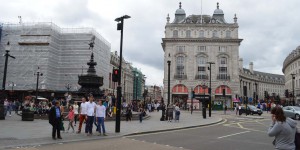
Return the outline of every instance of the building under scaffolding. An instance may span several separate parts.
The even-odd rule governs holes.
[[[34,74],[37,72],[38,67],[40,68],[39,72],[43,73],[39,80],[39,90],[63,91],[67,91],[67,85],[70,84],[70,91],[76,91],[79,89],[78,80],[78,75],[85,73],[88,67],[86,64],[89,60],[91,53],[88,44],[92,37],[96,37],[95,42],[94,53],[95,61],[99,64],[96,66],[97,75],[104,77],[104,83],[103,88],[108,88],[109,75],[110,53],[111,46],[109,42],[104,39],[101,35],[91,28],[61,28],[52,23],[27,23],[13,24],[5,23],[0,26],[0,55],[2,56],[5,52],[6,43],[9,41],[11,46],[9,53],[17,58],[8,61],[8,66],[6,84],[6,89],[12,88],[8,85],[14,86],[13,89],[18,90],[35,90],[36,86],[37,78]],[[2,86],[4,64],[4,58],[1,56],[0,63],[0,82]]]

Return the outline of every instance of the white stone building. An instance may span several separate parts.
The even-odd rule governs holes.
[[[249,74],[243,67],[243,62],[239,55],[239,47],[242,41],[239,37],[238,28],[239,28],[236,15],[232,14],[233,18],[232,23],[225,21],[223,10],[220,9],[218,4],[212,15],[191,15],[187,16],[180,3],[179,8],[175,13],[175,17],[171,23],[169,15],[167,17],[167,22],[165,26],[165,36],[162,40],[162,45],[164,52],[164,86],[163,91],[165,104],[167,103],[168,81],[168,61],[170,61],[170,103],[179,102],[183,104],[190,103],[190,94],[192,90],[197,95],[208,95],[209,80],[211,79],[212,100],[212,104],[215,108],[224,106],[224,102],[229,107],[233,106],[233,102],[241,102],[236,98],[244,95],[242,89],[245,85],[248,90],[246,97],[253,99],[254,90],[252,85],[258,83],[258,90],[269,90],[276,89],[276,93],[282,93],[283,76],[253,71],[253,64]],[[215,63],[211,65],[211,78],[208,62]],[[261,96],[262,91],[258,91],[258,95]],[[271,80],[276,80],[273,83]],[[197,107],[201,106],[197,104]],[[223,96],[223,91],[225,92]]]

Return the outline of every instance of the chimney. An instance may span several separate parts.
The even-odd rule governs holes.
[[[239,69],[242,70],[243,70],[243,58],[239,58]]]
[[[249,69],[252,74],[254,73],[253,70],[253,62],[250,62],[249,65]]]

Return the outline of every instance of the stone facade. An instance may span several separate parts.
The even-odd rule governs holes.
[[[294,50],[286,57],[284,61],[282,70],[284,74],[285,78],[285,89],[289,91],[287,92],[291,95],[294,89],[295,103],[300,104],[300,46],[299,46]],[[293,81],[292,74],[294,74],[294,79]],[[292,99],[292,97],[289,97],[289,99]],[[294,85],[294,88],[293,87]]]
[[[190,96],[191,91],[194,91],[196,95],[208,95],[209,80],[211,79],[212,101],[212,105],[222,105],[233,106],[233,102],[240,102],[238,98],[243,96],[242,86],[247,86],[248,90],[247,96],[253,98],[253,84],[258,84],[258,90],[269,90],[282,94],[282,84],[284,80],[283,76],[253,71],[253,64],[251,69],[252,73],[243,68],[243,62],[239,55],[239,47],[242,41],[239,37],[238,32],[238,26],[236,14],[233,17],[233,23],[227,23],[224,17],[223,10],[219,9],[219,3],[212,16],[208,15],[191,15],[187,16],[180,3],[179,8],[176,10],[174,19],[172,23],[168,14],[167,18],[167,22],[165,26],[165,36],[162,40],[162,46],[164,53],[164,84],[163,91],[165,104],[167,100],[168,82],[168,61],[170,61],[170,99],[171,103],[179,102],[183,104],[191,103]],[[259,97],[264,94],[260,91],[258,93]],[[263,78],[273,77],[269,81]],[[214,64],[209,68],[209,62]],[[274,82],[271,80],[277,80]]]

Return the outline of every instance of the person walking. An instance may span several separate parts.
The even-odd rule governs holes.
[[[289,118],[284,117],[284,113],[281,107],[274,107],[271,111],[272,117],[272,121],[267,133],[271,137],[275,137],[273,144],[275,147],[275,149],[286,150],[295,150],[295,136],[297,128],[296,129],[297,124],[295,121]]]
[[[52,139],[55,140],[56,140],[56,135],[58,139],[62,139],[61,135],[60,134],[61,117],[60,103],[57,101],[54,102],[55,105],[51,107],[49,114],[49,122],[52,126]]]
[[[74,120],[74,111],[73,106],[69,106],[69,112],[67,116],[64,118],[68,118],[69,120],[69,122],[67,132],[69,131],[70,127],[73,129],[73,134],[74,132],[74,128],[73,124]]]
[[[7,114],[8,108],[9,103],[7,99],[5,99],[4,102],[4,116],[8,115]]]
[[[94,98],[92,94],[90,94],[89,97],[89,102],[87,102],[86,107],[87,114],[86,121],[85,134],[86,132],[87,136],[91,136],[92,134],[92,132],[93,126],[95,113],[96,103],[92,101],[94,101]]]
[[[145,113],[145,110],[142,108],[140,108],[139,120],[141,124],[142,123],[143,117]]]
[[[104,123],[106,115],[106,108],[103,104],[102,106],[102,102],[100,99],[97,106],[96,104],[96,118],[98,129],[99,134],[98,136],[102,135],[101,134],[101,129],[102,127],[103,135],[103,136],[107,136],[106,133],[105,127]]]
[[[131,121],[132,113],[131,108],[129,107],[127,107],[126,114],[126,121],[129,121],[127,120]]]
[[[180,109],[178,105],[179,104],[176,104],[175,109],[175,123],[176,121],[179,122],[180,113]]]
[[[86,106],[87,102],[85,101],[87,100],[84,96],[82,99],[82,102],[80,106],[80,111],[79,120],[79,124],[77,133],[81,133],[81,131],[82,125],[84,121],[86,122],[87,109]]]
[[[79,108],[79,107],[76,101],[73,106],[74,110],[74,124],[75,122],[74,126],[76,126],[76,123],[78,118],[79,110],[78,112]]]

